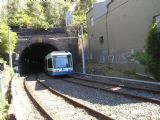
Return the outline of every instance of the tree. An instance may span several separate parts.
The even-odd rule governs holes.
[[[27,12],[30,17],[31,15],[31,23],[30,27],[33,28],[38,29],[39,28],[48,29],[49,27],[49,23],[47,21],[45,15],[44,17],[43,9],[39,1],[37,0],[33,1],[28,1],[27,4]]]
[[[19,11],[18,7],[19,9],[18,5],[19,7],[19,0],[14,0],[16,1],[10,0],[8,0],[6,6],[7,10],[8,24],[13,25],[11,23],[14,18],[14,17],[17,13]]]
[[[81,25],[86,26],[86,12],[90,9],[92,5],[96,0],[80,0],[80,2],[76,9],[74,13],[74,23],[72,24],[77,25]]]
[[[31,20],[32,19],[31,16],[28,15],[25,11],[21,11],[21,12],[16,13],[12,19],[10,18],[8,18],[9,24],[12,28],[27,28],[31,26],[32,25]]]
[[[40,29],[38,28],[46,29],[54,27],[64,27],[65,25],[65,14],[67,11],[72,9],[74,14],[74,25],[85,25],[86,23],[86,13],[89,9],[95,0],[53,0],[55,1],[49,0],[42,1],[38,0],[30,0],[26,1],[18,0],[8,0],[7,5],[7,12],[8,22],[11,27],[22,28],[31,28]],[[22,2],[26,2],[26,4],[22,4]]]
[[[46,17],[49,24],[53,27],[63,27],[65,24],[65,14],[67,10],[68,12],[69,6],[70,8],[72,2],[61,0],[56,0],[53,2],[49,1],[51,0],[45,0],[47,1],[43,1],[42,4],[44,12],[44,14]]]
[[[147,70],[156,78],[154,79],[160,80],[160,31],[157,29],[159,29],[158,27],[158,23],[154,20],[152,24],[152,26],[150,30],[148,38],[146,47],[147,61],[147,66],[146,64]]]
[[[0,55],[2,58],[4,54],[9,53],[8,40],[8,26],[6,22],[4,21],[0,21],[0,41],[1,39],[0,46]],[[17,38],[17,34],[14,32],[10,32],[10,39],[11,43],[10,41],[11,45],[11,52],[14,53],[14,50],[16,46]]]
[[[19,10],[19,0],[8,0],[6,5],[7,11],[7,13],[9,17],[13,17]]]
[[[52,1],[43,1],[42,4],[44,12],[44,14],[48,23],[49,23],[50,27],[60,26],[58,25],[60,25],[60,21],[59,16],[57,13],[58,13],[57,8],[57,6],[56,5],[52,6],[54,5],[50,2]]]

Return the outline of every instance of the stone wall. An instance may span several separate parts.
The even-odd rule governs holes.
[[[69,28],[56,28],[45,30],[40,30],[26,29],[11,29],[18,34],[18,40],[15,52],[14,62],[16,58],[16,60],[18,60],[23,50],[33,44],[40,43],[46,43],[51,45],[58,49],[58,50],[63,51],[70,51],[73,55],[74,60],[76,65],[77,63],[75,59],[78,57],[78,38],[75,38],[79,36],[78,35],[77,28],[76,27],[73,27]]]

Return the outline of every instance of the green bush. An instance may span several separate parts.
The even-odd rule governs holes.
[[[146,45],[145,52],[137,52],[131,57],[133,58],[138,61],[140,62],[138,63],[145,65],[146,69],[146,71],[150,73],[156,80],[160,80],[160,31],[158,31],[158,22],[157,24],[155,20],[154,19],[150,29],[148,38],[146,42]]]
[[[133,55],[130,57],[133,58],[141,64],[143,65],[147,65],[148,60],[148,56],[147,56],[146,52],[138,52],[140,51],[137,52]]]
[[[26,28],[30,26],[31,26],[31,16],[30,16],[24,11],[20,12],[19,12],[14,15],[15,16],[8,17],[8,24],[13,28]]]
[[[1,39],[0,46],[0,56],[3,57],[2,55],[5,53],[9,53],[8,40],[8,26],[6,22],[7,21],[0,21],[0,41]],[[18,38],[16,33],[14,32],[10,32],[10,38],[11,48],[11,52],[14,53],[14,50],[16,46],[17,41],[17,37]]]
[[[157,24],[155,20],[154,20],[151,28],[149,34],[146,46],[147,62],[147,66],[146,64],[147,71],[151,73],[151,75],[153,75],[156,80],[160,80],[160,31],[158,31],[158,22]]]

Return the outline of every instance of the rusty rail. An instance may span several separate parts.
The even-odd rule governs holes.
[[[46,88],[52,93],[57,95],[58,96],[62,97],[67,101],[73,105],[77,107],[83,108],[84,109],[90,114],[93,116],[94,116],[100,120],[113,120],[113,119],[95,110],[93,110],[93,109],[82,104],[68,97],[53,89],[47,86],[38,80],[37,80],[40,84]]]
[[[121,85],[110,83],[103,82],[101,81],[102,82],[94,80],[89,80],[82,78],[78,78],[71,76],[70,75],[71,78],[78,79],[82,81],[87,81],[88,83],[88,81],[92,83],[104,84],[105,85],[115,86],[124,88],[131,89],[135,90],[135,89],[144,91],[154,93],[158,94],[156,93],[160,93],[160,91],[159,90],[155,90],[146,88],[135,87],[123,85]]]
[[[37,110],[37,112],[38,110],[40,114],[47,120],[53,120],[51,116],[47,113],[43,107],[41,107],[41,106],[34,98],[30,92],[26,85],[25,81],[24,79],[24,83],[22,84],[24,84],[24,88],[29,98],[30,99]]]
[[[88,85],[84,83],[80,83],[75,80],[74,81],[72,80],[68,80],[70,79],[62,78],[64,79],[59,79],[61,80],[75,84],[83,86],[92,88],[101,90],[106,92],[115,93],[113,94],[123,95],[129,97],[130,97],[141,100],[154,103],[160,105],[160,100],[158,99],[144,97],[142,96],[134,95],[122,92],[112,90],[107,88],[102,88],[104,87],[100,88],[102,87],[93,86],[93,84]],[[92,83],[101,84],[102,85],[106,85],[106,84],[96,81],[97,82],[92,81],[90,82],[90,80],[86,80],[75,78],[77,79],[84,82]],[[112,85],[115,86],[117,85]],[[119,87],[121,87],[120,85]]]

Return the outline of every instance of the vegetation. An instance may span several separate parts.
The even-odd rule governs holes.
[[[67,11],[73,7],[73,3],[75,3],[74,10],[74,16],[75,20],[73,25],[84,25],[84,27],[86,23],[86,19],[85,15],[89,8],[92,4],[94,0],[53,0],[55,1],[49,0],[42,1],[38,0],[29,0],[25,1],[19,0],[7,0],[7,3],[5,7],[7,11],[0,11],[0,13],[4,13],[0,15],[0,63],[4,63],[4,57],[6,53],[9,53],[8,40],[8,29],[15,28],[27,28],[42,29],[46,29],[56,27],[64,27],[65,23],[65,19],[64,18],[66,11]],[[0,97],[0,119],[4,120],[7,119],[7,115],[8,105],[6,99],[1,96]],[[13,32],[10,32],[11,50],[13,54],[16,46],[17,38],[17,34]],[[6,72],[5,76],[9,78],[9,72]],[[5,86],[9,84],[7,83],[9,82],[5,83]]]
[[[41,28],[42,29],[46,29],[56,27],[63,27],[65,24],[65,13],[68,11],[72,10],[73,12],[73,19],[74,17],[73,25],[84,25],[85,27],[86,21],[86,13],[89,9],[95,0],[54,0],[56,1],[48,0],[43,1],[37,0],[30,0],[26,1],[18,0],[8,0],[7,3],[6,7],[7,9],[7,14],[6,14],[8,21],[8,23],[10,27],[19,28],[33,28],[37,29]]]
[[[50,0],[43,1],[35,0],[28,1],[24,4],[21,3],[25,1],[18,0],[14,1],[12,0],[8,0],[7,7],[7,12],[8,22],[11,27],[22,28],[27,28],[42,29],[46,29],[57,26],[62,26],[64,23],[64,12],[68,10],[67,8],[67,4],[62,4],[61,0],[55,2],[53,6],[53,2]],[[17,6],[21,6],[22,7],[17,7]]]
[[[74,13],[74,23],[72,24],[77,25],[81,25],[86,26],[86,14],[91,7],[92,5],[96,0],[81,0],[80,4],[78,5]]]
[[[78,26],[76,25],[81,25],[86,26],[86,12],[88,11],[92,4],[96,0],[53,0],[55,1],[49,0],[42,1],[38,0],[29,0],[25,1],[21,0],[7,0],[5,7],[7,9],[0,9],[3,11],[0,11],[2,13],[0,17],[0,58],[2,62],[4,60],[2,59],[6,53],[9,53],[8,42],[8,25],[12,28],[25,28],[42,29],[46,29],[56,27],[64,27],[65,25],[65,13],[68,11],[72,10],[73,12],[74,20],[73,25]],[[14,51],[17,37],[16,33],[12,32],[10,33],[11,43],[11,47],[13,53]]]
[[[7,120],[8,112],[9,106],[7,101],[1,94],[0,96],[0,119],[3,120]]]
[[[158,22],[157,24],[155,20],[154,20],[150,29],[148,39],[147,39],[145,52],[138,52],[134,55],[134,59],[138,60],[140,63],[146,66],[146,71],[150,73],[156,80],[160,80],[160,51],[159,53],[160,49],[160,32],[158,30]]]
[[[158,24],[160,23],[156,23],[156,21],[154,20],[151,28],[149,34],[146,47],[146,52],[148,61],[146,66],[148,71],[154,76],[156,80],[160,80],[160,46],[159,48],[160,44],[160,31],[158,29]]]
[[[4,21],[0,21],[0,58],[1,58],[7,53],[9,53],[8,40],[8,28],[9,28],[6,22]],[[17,34],[13,32],[10,32],[10,39],[11,43],[10,41],[11,45],[11,51],[13,54],[16,45],[17,39]]]
[[[118,69],[113,67],[109,67],[107,64],[97,64],[96,62],[92,61],[86,61],[86,72],[89,74],[94,74],[107,76],[118,77],[133,79],[142,80],[150,81],[154,81],[158,82],[157,81],[147,77],[136,74],[137,73],[133,70],[123,70],[118,68]],[[77,68],[76,69],[77,72],[82,72],[82,64],[79,64]]]
[[[27,24],[26,28],[27,27],[36,28],[36,29],[40,28],[44,28],[45,29],[49,28],[49,24],[46,20],[46,17],[44,16],[42,4],[41,6],[40,2],[36,1],[28,1],[27,4],[27,9],[24,13],[26,12],[29,17],[30,20],[30,24]]]
[[[148,57],[146,53],[147,52],[143,52],[141,51],[139,52],[140,51],[137,52],[130,57],[133,58],[141,64],[143,65],[147,65]]]
[[[13,16],[15,17],[9,17],[8,20],[9,25],[13,28],[19,27],[20,28],[28,27],[31,26],[31,18],[28,14],[27,15],[25,11],[22,11],[17,13]]]
[[[10,90],[8,90],[9,87],[9,83],[11,79],[10,72],[11,72],[11,68],[7,65],[5,65],[5,68],[3,72],[4,77],[3,80],[3,92],[7,91],[7,95],[6,93],[2,93],[5,94],[5,97],[0,94],[0,120],[7,120],[8,114],[9,104],[7,100],[10,100],[10,96],[8,96],[10,93],[9,94]]]

